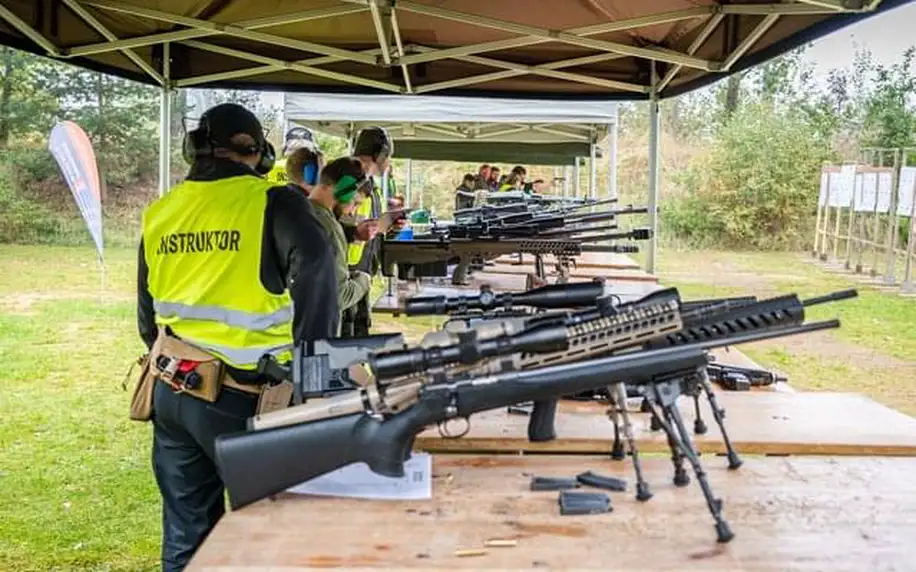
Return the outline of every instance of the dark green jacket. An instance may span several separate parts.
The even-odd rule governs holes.
[[[329,237],[331,242],[335,260],[335,270],[338,286],[338,301],[340,312],[352,307],[370,291],[370,275],[360,272],[351,272],[348,267],[347,259],[348,247],[343,228],[332,211],[317,202],[312,201],[316,218]]]

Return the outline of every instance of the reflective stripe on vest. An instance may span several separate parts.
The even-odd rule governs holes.
[[[268,354],[274,356],[278,361],[282,362],[289,361],[293,348],[292,344],[274,347],[262,347],[236,348],[187,340],[186,341],[216,355],[225,361],[231,363],[257,363],[263,355]]]
[[[191,320],[206,320],[220,322],[234,327],[257,331],[266,330],[272,327],[290,323],[293,318],[292,306],[283,307],[271,313],[261,314],[241,311],[215,306],[197,305],[193,306],[179,303],[170,302],[154,301],[155,312],[164,318],[175,317]]]
[[[268,190],[275,185],[253,174],[212,181],[185,181],[148,207],[143,213],[143,239],[145,260],[149,269],[148,284],[153,300],[157,324],[169,327],[175,335],[191,344],[211,351],[230,365],[239,369],[254,370],[262,354],[270,353],[285,361],[291,358],[293,309],[289,291],[275,294],[266,290],[260,279],[261,252]]]

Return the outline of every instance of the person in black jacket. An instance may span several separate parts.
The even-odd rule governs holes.
[[[186,180],[146,208],[138,264],[138,331],[144,343],[151,349],[161,331],[222,359],[233,385],[225,381],[215,401],[209,402],[175,388],[159,377],[153,390],[153,467],[163,502],[162,571],[181,571],[224,512],[224,488],[214,461],[214,441],[220,434],[245,430],[247,419],[255,414],[266,381],[252,364],[264,352],[288,357],[291,343],[335,337],[338,314],[334,258],[328,238],[319,224],[303,192],[269,183],[262,176],[272,168],[273,152],[255,115],[237,104],[221,104],[205,112],[199,128],[185,136],[185,158],[192,164]],[[286,340],[288,344],[263,351],[257,340]]]

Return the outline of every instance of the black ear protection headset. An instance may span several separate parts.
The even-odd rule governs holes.
[[[390,157],[393,153],[393,143],[386,129],[379,127],[368,127],[359,132],[354,149],[354,155],[359,156],[371,156],[376,163],[383,157]]]
[[[241,145],[228,141],[213,141],[208,114],[204,113],[201,117],[197,128],[186,132],[183,142],[183,157],[187,163],[192,164],[200,157],[213,157],[215,148],[225,148],[243,155],[248,156],[260,153],[260,160],[254,171],[261,175],[265,175],[270,172],[276,162],[275,150],[271,143],[262,137],[260,141],[256,140],[253,145]]]

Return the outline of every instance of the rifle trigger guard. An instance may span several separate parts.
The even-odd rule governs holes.
[[[463,437],[470,431],[470,420],[466,417],[461,417],[459,418],[453,418],[438,422],[437,426],[440,436],[447,439],[455,439]],[[457,434],[453,434],[449,429],[449,423],[453,421],[457,421],[459,420],[464,420],[464,425],[463,430]]]

